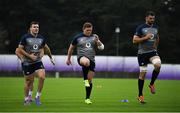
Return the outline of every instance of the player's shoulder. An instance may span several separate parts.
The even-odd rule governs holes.
[[[75,38],[76,38],[84,36],[82,32],[77,34],[76,33]]]
[[[25,33],[27,34],[22,35],[21,40],[24,40],[28,38],[32,37],[29,33]]]
[[[45,37],[40,34],[39,33],[37,37],[43,39],[47,39]]]
[[[25,34],[21,36],[25,38],[31,37],[32,36],[28,33]]]
[[[160,27],[156,24],[153,24],[154,29],[155,28],[159,28]]]
[[[82,32],[77,34],[76,34],[73,39],[74,40],[75,40],[84,36]]]
[[[140,24],[136,27],[139,29],[146,27],[148,26],[144,23],[142,24]]]

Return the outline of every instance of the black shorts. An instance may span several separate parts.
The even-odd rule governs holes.
[[[23,74],[27,76],[28,75],[32,74],[33,73],[37,70],[40,69],[44,69],[44,66],[42,62],[38,62],[33,64],[28,65],[24,65],[22,62],[22,68]]]
[[[155,51],[151,52],[142,54],[138,54],[138,60],[139,66],[144,66],[148,64],[149,62],[150,64],[150,58],[154,56],[158,56],[158,53]]]
[[[87,57],[85,55],[84,57],[88,58],[90,61],[90,63],[89,70],[94,72],[95,70],[95,62],[91,60]],[[84,66],[80,64],[80,58],[83,57],[83,56],[80,56],[77,60],[79,65],[82,66]]]

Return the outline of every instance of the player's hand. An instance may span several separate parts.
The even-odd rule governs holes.
[[[55,65],[55,59],[52,57],[50,60],[53,65]]]
[[[68,59],[66,62],[67,65],[72,65],[71,60]]]
[[[153,34],[152,33],[148,33],[146,36],[147,41],[148,39],[152,39],[153,38]]]
[[[93,34],[94,38],[95,36],[95,41],[98,42],[99,40],[99,36],[97,34]]]
[[[30,59],[33,61],[37,60],[38,57],[34,54],[36,53],[33,53],[29,55]]]
[[[44,49],[41,49],[39,54],[36,56],[40,56],[38,57],[41,58],[41,60],[44,55]]]

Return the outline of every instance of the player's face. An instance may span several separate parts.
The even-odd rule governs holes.
[[[84,35],[89,36],[92,34],[92,29],[94,28],[90,27],[87,27],[89,28],[85,28],[83,31]]]
[[[30,32],[33,34],[38,34],[39,32],[39,25],[37,24],[32,24],[30,28]]]
[[[146,17],[146,20],[147,24],[152,25],[153,24],[155,20],[155,16],[152,16],[150,15]]]

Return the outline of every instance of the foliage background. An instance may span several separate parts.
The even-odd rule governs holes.
[[[117,55],[116,50],[116,38],[118,34],[115,33],[115,28],[120,26],[119,43],[119,56],[136,56],[137,46],[132,44],[132,37],[137,26],[138,25],[144,22],[144,15],[146,11],[151,10],[156,11],[156,21],[160,28],[160,38],[159,53],[162,59],[163,63],[180,63],[180,45],[179,43],[180,39],[179,35],[180,35],[179,29],[180,25],[179,22],[178,15],[180,15],[180,0],[115,0],[1,0],[0,3],[0,54],[14,54],[14,52],[22,35],[28,31],[29,23],[33,20],[40,21],[40,30],[41,34],[48,38],[48,44],[51,48],[53,54],[62,55],[67,54],[67,50],[70,42],[75,34],[81,32],[82,24],[87,21],[93,22],[94,28],[94,32],[98,34],[101,38],[105,45],[105,51],[96,53],[99,55],[113,56]]]

